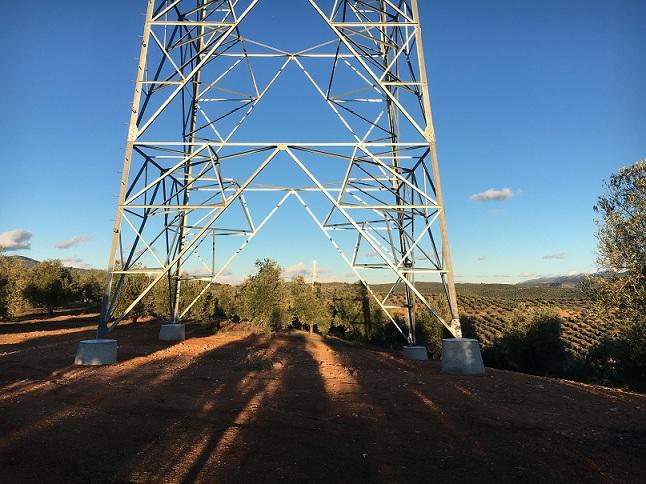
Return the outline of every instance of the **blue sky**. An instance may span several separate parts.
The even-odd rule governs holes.
[[[458,281],[515,282],[536,276],[595,271],[594,204],[608,176],[621,166],[646,157],[646,28],[646,3],[640,0],[544,1],[463,1],[420,1],[429,78],[454,265]],[[145,5],[143,0],[104,2],[35,2],[11,2],[5,8],[5,18],[12,19],[0,31],[0,56],[6,69],[0,79],[0,164],[0,244],[13,238],[5,233],[20,229],[32,234],[12,234],[30,248],[10,252],[39,259],[59,257],[80,266],[106,267]],[[327,278],[342,278],[348,271],[301,209],[289,204],[256,240],[235,270],[239,276],[249,270],[255,257],[269,256],[297,272],[317,258]],[[262,0],[279,6],[274,14],[253,20],[254,38],[288,43],[300,40],[307,31],[328,39],[324,26],[311,23],[292,33],[268,29],[286,9],[284,1]],[[487,190],[508,188],[513,196],[498,201],[475,201],[472,196]],[[298,112],[298,105],[286,97],[282,100]],[[296,7],[304,12],[309,9],[306,1]],[[299,249],[295,237],[305,242]],[[296,234],[290,228],[305,227]]]

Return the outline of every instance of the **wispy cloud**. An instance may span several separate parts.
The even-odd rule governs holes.
[[[61,262],[64,266],[69,267],[84,269],[94,269],[94,267],[87,263],[77,256],[72,256],[67,258],[61,259]]]
[[[483,255],[477,258],[478,261],[483,261],[489,258],[488,257],[487,255]]]
[[[542,257],[542,259],[551,260],[561,260],[566,258],[566,254],[561,252],[562,253],[559,253],[547,254]]]
[[[510,198],[514,196],[515,194],[511,189],[506,187],[501,189],[497,189],[491,188],[482,192],[476,193],[471,195],[470,199],[477,202],[494,201],[502,201]]]
[[[59,241],[54,244],[54,247],[60,249],[66,249],[80,245],[87,242],[87,241],[91,240],[92,236],[82,235],[78,235],[67,239]]]
[[[30,239],[32,238],[32,234],[30,231],[22,229],[16,229],[1,233],[0,234],[0,249],[7,251],[27,250],[31,249]]]
[[[523,272],[519,274],[519,278],[520,277],[528,278],[537,276],[537,274],[528,272]]]
[[[372,250],[371,251],[367,251],[364,255],[366,256],[364,257],[377,257],[378,255],[378,253],[376,251]]]

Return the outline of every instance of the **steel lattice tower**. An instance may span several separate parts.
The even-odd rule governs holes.
[[[455,338],[461,336],[443,203],[417,0],[306,0],[331,40],[294,52],[269,46],[245,30],[245,24],[260,4],[278,0],[148,0],[116,217],[98,335],[104,338],[157,284],[167,286],[169,320],[179,323],[204,293],[225,274],[228,266],[289,198],[299,202],[410,345],[415,341],[415,307],[419,302],[428,308]],[[336,142],[246,139],[238,135],[288,68],[302,72],[303,87],[317,97],[347,135]],[[416,280],[434,277],[443,283],[449,315],[443,313],[416,288]],[[145,287],[117,313],[117,301],[129,277],[149,276]],[[280,176],[271,181],[271,166],[281,159],[308,182],[286,187]],[[375,294],[370,274],[387,274],[395,280],[388,294]],[[187,280],[199,281],[201,292],[188,298],[181,291]],[[219,241],[231,237],[241,240],[236,249],[221,251]],[[403,287],[406,300],[393,303],[393,293]],[[271,202],[250,200],[263,194],[279,197]],[[406,314],[404,325],[395,315]]]

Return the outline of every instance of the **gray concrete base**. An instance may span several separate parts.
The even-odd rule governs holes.
[[[94,366],[112,364],[116,363],[117,359],[117,341],[113,339],[95,339],[91,340],[84,340],[79,343],[75,359],[75,365]]]
[[[474,339],[462,338],[442,339],[442,349],[441,364],[442,372],[451,374],[468,375],[484,375],[484,366],[478,341]]]
[[[160,328],[159,335],[159,339],[162,341],[185,341],[185,324],[163,324]]]
[[[428,354],[427,350],[425,346],[403,346],[403,355],[404,359],[413,360],[428,360]]]

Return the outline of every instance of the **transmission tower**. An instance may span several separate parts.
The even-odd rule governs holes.
[[[152,291],[162,287],[167,295],[169,322],[181,323],[212,285],[220,282],[231,264],[288,199],[299,203],[410,346],[415,343],[415,308],[426,307],[455,338],[461,336],[436,149],[417,0],[302,0],[328,36],[328,40],[290,51],[270,45],[244,27],[263,4],[276,4],[279,0],[148,0],[118,203],[98,333],[103,339]],[[304,91],[320,99],[321,113],[312,113],[312,125],[327,112],[345,134],[336,141],[283,139],[269,142],[255,131],[253,140],[240,134],[289,69],[300,72]],[[426,298],[415,283],[434,279],[442,283],[447,305]],[[307,182],[286,185],[285,165]],[[125,289],[135,280],[145,282],[124,302]],[[375,290],[375,273],[377,281],[392,280],[388,290]],[[280,28],[289,29],[299,18],[279,20]],[[232,250],[225,241],[238,240]],[[271,167],[282,162],[279,174]]]

